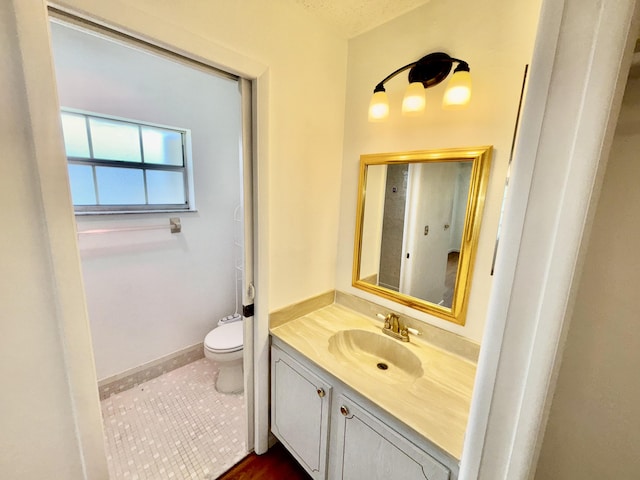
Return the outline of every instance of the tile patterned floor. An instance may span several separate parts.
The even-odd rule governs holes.
[[[113,395],[101,402],[105,430],[107,457],[111,480],[214,479],[247,455],[245,442],[246,422],[243,394],[221,394],[216,391],[214,385],[217,368],[214,363],[204,358],[153,379],[125,392]]]

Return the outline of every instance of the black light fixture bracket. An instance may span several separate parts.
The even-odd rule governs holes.
[[[454,72],[460,71],[470,71],[468,63],[462,60],[454,58],[443,52],[435,52],[427,55],[416,61],[402,67],[393,72],[376,85],[373,93],[385,91],[384,84],[391,79],[400,73],[409,69],[409,83],[420,82],[427,88],[434,86],[442,82],[450,73],[454,63],[459,63]]]

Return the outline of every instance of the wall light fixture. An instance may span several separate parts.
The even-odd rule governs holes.
[[[402,113],[409,116],[423,114],[425,107],[425,89],[439,84],[449,75],[454,63],[458,64],[453,73],[445,91],[442,105],[444,109],[454,109],[466,107],[471,97],[471,79],[469,66],[467,62],[452,57],[445,53],[435,52],[427,55],[417,61],[404,66],[393,72],[376,85],[369,107],[369,121],[378,122],[386,119],[389,112],[389,104],[384,85],[389,80],[405,70],[409,70],[408,78],[409,84],[406,90],[402,104]]]

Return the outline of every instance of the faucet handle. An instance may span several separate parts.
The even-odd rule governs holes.
[[[406,330],[410,333],[416,336],[421,335],[423,334],[418,330],[414,328],[409,327],[405,327]]]
[[[381,320],[384,322],[384,328],[391,328],[389,316],[388,315],[386,316],[380,313],[379,312],[376,316]]]

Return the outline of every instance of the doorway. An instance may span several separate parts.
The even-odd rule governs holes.
[[[92,332],[94,356],[102,397],[107,400],[134,390],[133,404],[147,402],[143,410],[159,407],[168,419],[167,405],[148,396],[154,385],[185,383],[185,390],[194,391],[194,382],[203,387],[204,395],[217,394],[213,387],[216,373],[202,356],[202,340],[225,317],[242,315],[242,293],[250,280],[251,226],[250,160],[241,145],[246,142],[248,120],[243,111],[247,90],[241,79],[171,53],[152,50],[94,25],[90,29],[55,18],[51,27],[60,102],[72,115],[84,117],[91,151],[83,166],[90,167],[95,200],[77,202],[75,179],[71,178],[79,236],[79,247]],[[150,192],[159,185],[149,183],[155,168],[143,169],[152,149],[141,140],[142,158],[137,172],[128,159],[115,158],[107,162],[96,154],[91,120],[95,118],[115,131],[120,124],[136,125],[139,130],[183,131],[185,166],[184,183],[185,205],[155,208]],[[182,418],[195,437],[217,438],[238,450],[215,463],[219,474],[252,449],[252,393],[243,394],[230,394],[231,402],[214,400],[226,413],[239,405],[243,410],[240,438],[231,438],[214,417],[211,429],[196,420]],[[116,428],[114,450],[147,451],[136,473],[110,464],[112,479],[127,473],[143,478],[143,471],[160,472],[153,466],[153,459],[172,463],[167,454],[152,450],[159,442],[150,437],[144,446],[123,442],[129,437],[145,437],[152,429],[143,427],[134,432],[114,414]],[[188,467],[200,468],[198,478],[217,478],[216,469],[193,460],[195,446],[186,446],[182,440],[167,450],[189,461],[175,462],[181,474]],[[139,173],[145,201],[131,202],[136,182],[118,178],[110,184],[99,176],[108,168]],[[245,349],[245,386],[252,388],[252,359],[250,349]],[[124,199],[103,203],[105,189],[124,195]],[[195,372],[195,380],[174,380],[182,370]],[[186,404],[176,418],[197,410]],[[178,217],[181,231],[173,234],[170,226]],[[244,332],[250,345],[252,328],[246,326]],[[119,406],[114,409],[125,412],[135,407]],[[108,461],[114,459],[107,441]],[[130,466],[131,457],[123,462]],[[86,208],[81,213],[78,204]]]

